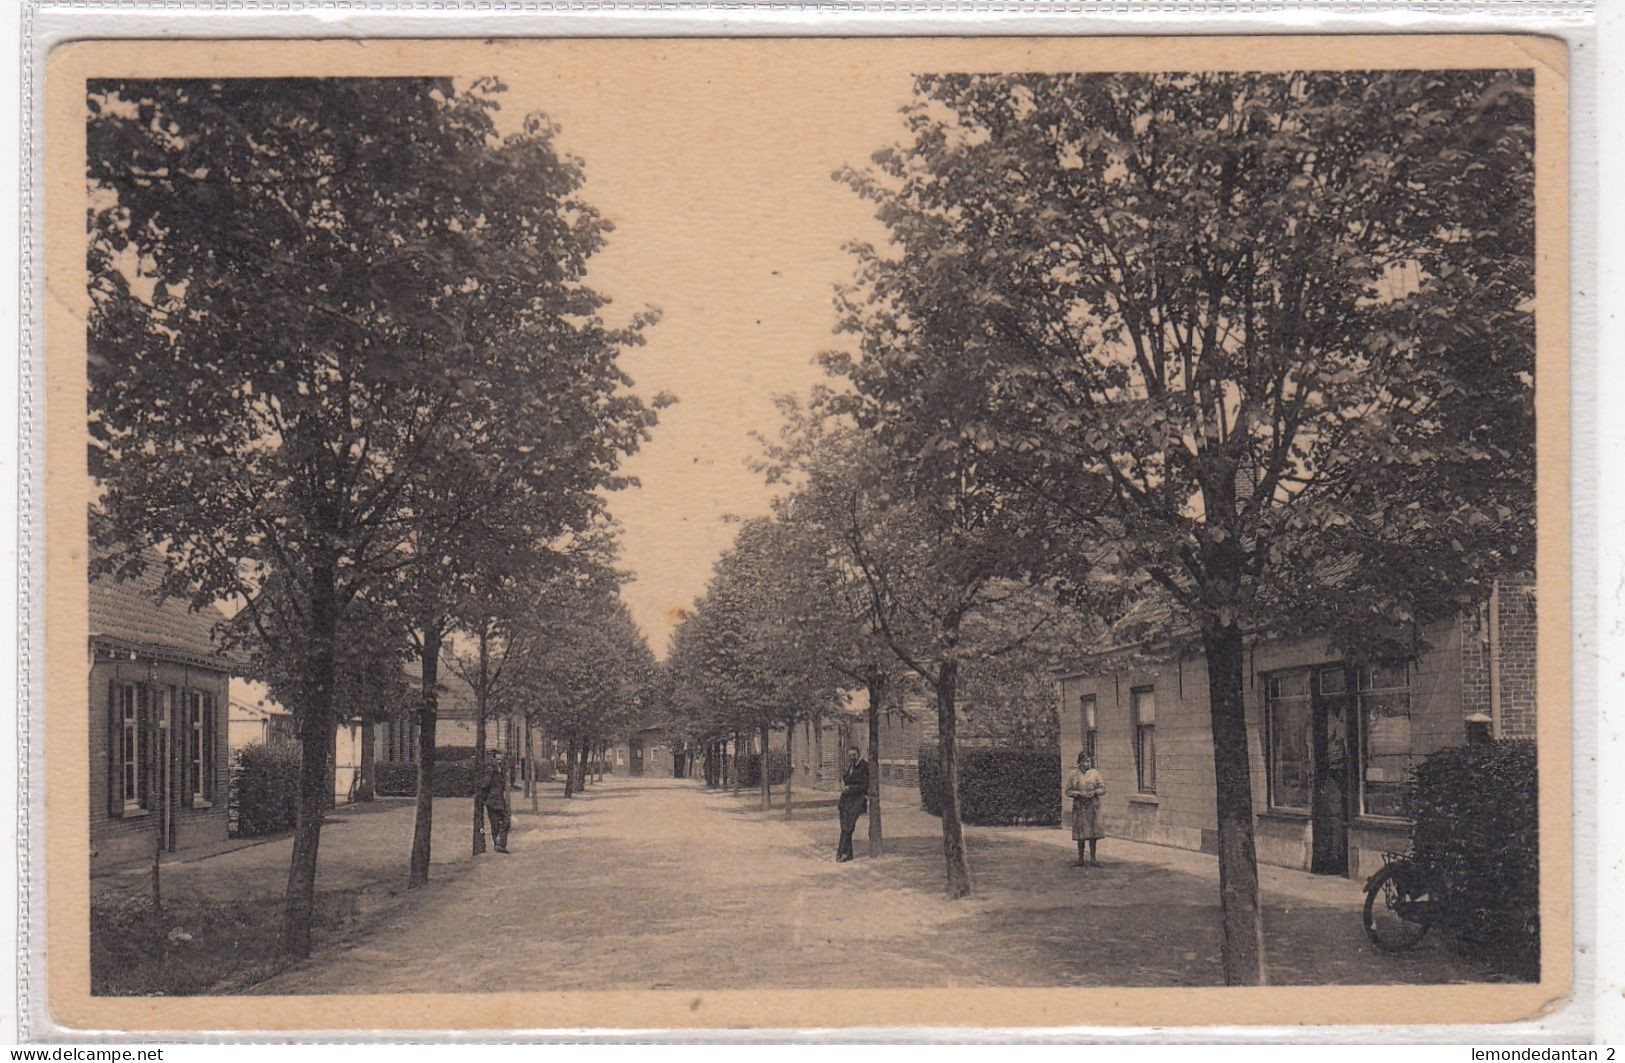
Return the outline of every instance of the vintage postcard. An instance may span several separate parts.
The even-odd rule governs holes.
[[[66,1028],[137,1031],[845,1028],[1502,1022],[1564,1002],[1572,984],[1568,509],[1567,56],[1561,41],[1515,36],[1294,37],[100,41],[58,47],[47,72],[47,806],[49,1011]]]

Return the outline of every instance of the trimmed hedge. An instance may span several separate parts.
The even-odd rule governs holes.
[[[958,750],[960,815],[964,823],[988,825],[1056,825],[1061,822],[1060,757],[1056,751],[971,748]],[[918,753],[919,785],[923,809],[932,815],[941,816],[940,784],[941,772],[938,751],[934,746],[921,746]]]
[[[478,766],[473,759],[446,761],[437,758],[435,766],[434,797],[473,797]],[[380,796],[415,796],[417,783],[417,765],[394,762],[376,764],[376,793]]]
[[[229,795],[228,822],[235,837],[253,837],[294,829],[297,817],[301,746],[295,741],[279,740],[274,742],[252,744],[237,750],[232,760]]]
[[[1427,756],[1413,771],[1403,809],[1412,822],[1412,852],[1447,898],[1459,942],[1507,973],[1535,981],[1540,975],[1538,783],[1535,742],[1507,738],[1494,742],[1446,748]]]
[[[739,757],[737,763],[741,788],[755,788],[761,786],[760,769],[761,754],[751,753]],[[790,777],[790,760],[788,752],[782,749],[768,751],[768,781],[770,785],[783,785]]]

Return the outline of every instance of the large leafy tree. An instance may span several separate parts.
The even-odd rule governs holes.
[[[864,623],[900,664],[924,681],[935,699],[942,773],[942,824],[946,894],[953,899],[971,894],[959,809],[957,766],[958,694],[963,664],[981,657],[1004,655],[1042,631],[1056,619],[1044,589],[1026,580],[1053,546],[1051,503],[1029,494],[1012,494],[991,479],[981,458],[953,446],[914,445],[915,417],[868,383],[874,366],[893,358],[917,363],[922,357],[897,348],[894,335],[874,326],[849,304],[842,325],[857,334],[862,357],[837,352],[824,356],[825,367],[860,386],[854,391],[820,393],[812,415],[830,419],[829,425],[788,446],[804,478],[796,504],[821,517],[845,567],[868,602]],[[1025,620],[1015,631],[983,622],[991,610],[1010,610],[1018,600]],[[933,414],[943,424],[960,423],[973,412],[944,402]]]
[[[875,204],[894,246],[858,248],[859,278],[843,299],[849,322],[869,340],[852,376],[896,450],[973,463],[1002,488],[1050,501],[1065,518],[1071,548],[1053,555],[1056,573],[1079,582],[1105,576],[1170,600],[1174,622],[1196,632],[1207,661],[1216,775],[1225,980],[1236,984],[1264,980],[1242,685],[1242,632],[1265,627],[1326,631],[1351,656],[1413,651],[1417,624],[1482,589],[1496,567],[1528,555],[1533,533],[1532,105],[1529,72],[1456,72],[930,76],[918,79],[907,144],[878,153],[874,170],[841,175]]]
[[[400,572],[458,557],[417,547],[425,520],[456,521],[465,510],[438,507],[433,492],[464,472],[557,506],[555,520],[567,524],[598,488],[615,486],[617,459],[638,442],[653,418],[615,363],[645,321],[613,330],[598,317],[604,300],[581,282],[609,227],[579,196],[581,164],[554,151],[551,126],[538,117],[499,140],[490,117],[500,86],[486,81],[462,90],[447,78],[341,79],[98,81],[88,85],[91,472],[101,489],[93,523],[116,568],[138,567],[144,543],[161,549],[173,584],[203,601],[232,598],[264,647],[304,675],[295,708],[303,745],[299,818],[289,876],[285,939],[293,953],[308,954],[326,755],[334,720],[336,652],[354,603]]]
[[[871,763],[868,809],[868,856],[878,857],[884,848],[883,791],[879,761],[881,754],[881,721],[905,671],[885,638],[887,624],[902,625],[895,596],[875,595],[862,563],[881,564],[883,559],[863,553],[861,531],[876,519],[870,485],[885,478],[885,453],[830,408],[831,395],[818,389],[806,404],[789,395],[777,400],[784,423],[777,439],[766,442],[762,472],[783,491],[775,501],[775,516],[785,526],[786,560],[780,575],[785,598],[798,604],[798,621],[828,667],[848,685],[865,690],[869,756]]]

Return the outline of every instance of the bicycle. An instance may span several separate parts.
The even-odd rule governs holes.
[[[1437,896],[1431,877],[1417,860],[1407,854],[1383,853],[1384,865],[1368,879],[1365,887],[1364,924],[1369,938],[1378,948],[1388,952],[1402,952],[1417,945],[1438,922],[1442,909],[1442,898]]]

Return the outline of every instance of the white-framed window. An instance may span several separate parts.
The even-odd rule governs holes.
[[[1314,771],[1312,673],[1307,669],[1268,675],[1265,680],[1269,804],[1271,808],[1307,813],[1311,807]]]
[[[1357,673],[1357,697],[1360,732],[1359,795],[1361,815],[1382,818],[1401,818],[1404,789],[1410,769],[1420,758],[1413,750],[1409,661],[1361,667]]]
[[[1139,687],[1131,690],[1131,706],[1134,730],[1133,739],[1138,792],[1148,794],[1156,794],[1155,700],[1154,687]]]
[[[188,778],[190,794],[195,803],[209,800],[210,765],[209,746],[212,697],[200,691],[190,690],[183,695],[185,708],[182,724],[184,728]]]
[[[116,691],[116,708],[119,740],[116,755],[119,766],[119,783],[121,790],[122,806],[127,813],[142,809],[142,776],[143,768],[139,686],[135,684],[121,684]]]
[[[1097,697],[1093,694],[1082,694],[1079,699],[1082,734],[1082,750],[1089,758],[1091,762],[1095,762],[1097,751],[1098,720],[1097,715]]]

